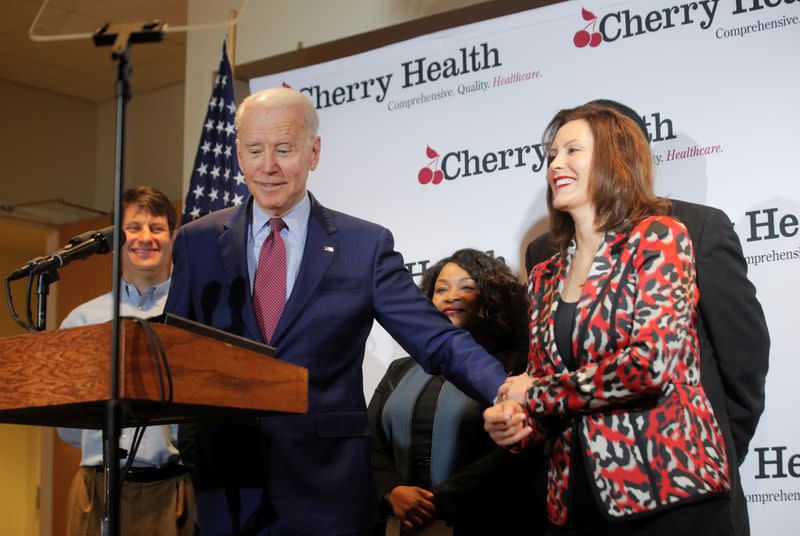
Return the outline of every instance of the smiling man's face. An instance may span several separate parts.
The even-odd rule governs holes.
[[[167,216],[154,216],[147,210],[135,204],[131,204],[125,210],[123,216],[123,228],[126,234],[126,242],[123,247],[125,253],[122,257],[123,276],[128,280],[135,279],[139,275],[159,281],[166,280],[170,272],[170,266],[174,236],[170,231]]]
[[[256,105],[249,107],[242,117],[237,140],[238,160],[249,189],[259,207],[271,217],[281,217],[290,211],[304,196],[309,172],[317,167],[320,149],[320,137],[309,135],[303,110],[300,105],[276,106]]]

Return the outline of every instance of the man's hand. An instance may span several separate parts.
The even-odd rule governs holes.
[[[508,377],[498,390],[497,397],[498,402],[508,400],[517,402],[517,404],[522,405],[526,404],[527,392],[535,379],[524,373],[523,374]]]
[[[386,494],[386,498],[390,505],[394,514],[402,523],[405,528],[414,529],[419,529],[423,528],[432,522],[435,511],[435,507],[432,501],[434,496],[430,491],[414,486],[397,486]]]
[[[503,447],[510,447],[515,445],[532,433],[533,429],[529,423],[526,413],[520,404],[512,400],[503,400],[485,410],[483,414],[484,418],[484,428],[496,444]]]

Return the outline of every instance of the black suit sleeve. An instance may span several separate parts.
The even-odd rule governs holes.
[[[541,235],[528,244],[525,254],[525,263],[527,272],[530,273],[531,269],[537,264],[551,257],[556,252],[551,243],[549,231],[542,235]]]
[[[696,250],[700,314],[716,359],[725,394],[727,410],[738,463],[743,461],[764,407],[764,392],[770,344],[768,331],[763,311],[756,297],[756,289],[747,277],[747,267],[738,238],[728,217],[721,210],[711,209],[704,221]]]
[[[490,452],[452,475],[433,490],[437,518],[445,520],[450,524],[460,525],[474,521],[475,516],[485,515],[490,498],[502,488],[499,484],[513,474],[512,469],[515,455],[503,448],[497,447]]]
[[[519,454],[512,454],[507,449],[495,447],[492,451],[452,475],[433,490],[437,517],[456,527],[471,527],[471,534],[484,534],[501,533],[500,529],[516,529],[519,521],[515,515],[506,516],[503,512],[525,512],[527,525],[537,534],[538,527],[545,527],[545,464],[541,447],[527,449]]]

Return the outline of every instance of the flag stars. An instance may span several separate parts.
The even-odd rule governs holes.
[[[223,54],[219,67],[212,77],[215,86],[209,97],[207,109],[196,154],[196,160],[185,202],[184,218],[188,221],[199,218],[220,208],[243,205],[248,198],[247,183],[237,164],[235,141],[236,135],[235,115],[237,109],[233,91],[234,82],[227,56]]]

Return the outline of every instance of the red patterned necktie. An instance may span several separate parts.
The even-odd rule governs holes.
[[[276,328],[286,302],[286,253],[285,244],[279,233],[285,226],[285,222],[280,218],[269,219],[270,233],[262,245],[256,270],[253,297],[254,308],[264,341],[269,343]]]

